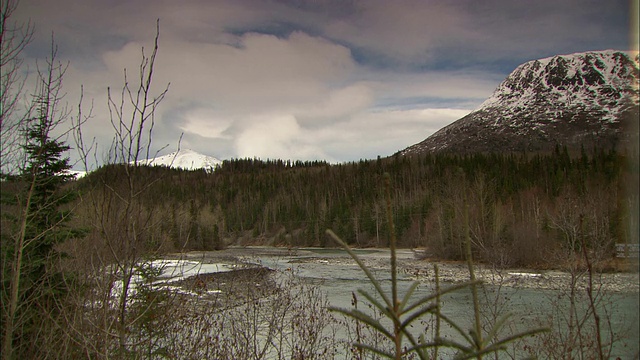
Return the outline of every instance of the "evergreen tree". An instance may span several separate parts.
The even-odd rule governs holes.
[[[54,254],[56,244],[60,243],[68,237],[71,231],[65,226],[69,218],[69,211],[63,211],[62,207],[73,200],[72,192],[63,189],[64,183],[72,177],[67,173],[70,168],[69,159],[63,154],[71,148],[62,141],[52,138],[50,134],[56,120],[50,116],[49,110],[51,106],[50,99],[46,92],[39,95],[37,101],[38,105],[37,116],[26,131],[26,143],[24,147],[27,158],[27,165],[23,172],[24,183],[31,187],[26,220],[25,237],[30,244],[24,253],[26,261],[22,264],[25,268],[25,276],[35,285],[48,287],[52,290],[60,288],[60,284],[52,284],[53,274],[47,272],[46,265]]]
[[[45,71],[38,73],[38,83],[33,102],[34,116],[26,117],[22,125],[22,151],[24,162],[15,164],[14,168],[20,169],[19,175],[11,180],[10,191],[3,191],[2,268],[2,291],[3,359],[40,357],[38,336],[51,330],[51,320],[55,318],[65,288],[62,275],[53,264],[58,255],[54,247],[74,234],[65,224],[69,218],[69,212],[62,209],[73,200],[72,192],[65,189],[65,182],[68,178],[69,160],[63,155],[70,148],[59,138],[53,137],[54,129],[66,119],[66,112],[57,108],[61,100],[62,78],[66,68],[55,61],[57,49],[53,46]]]

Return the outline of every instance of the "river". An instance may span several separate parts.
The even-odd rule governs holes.
[[[355,291],[361,289],[374,295],[375,290],[355,261],[343,250],[314,248],[295,249],[259,247],[243,247],[214,252],[181,254],[181,258],[219,264],[223,267],[234,262],[250,263],[273,269],[277,273],[289,273],[317,286],[325,293],[331,306],[348,309],[352,307],[353,293],[359,298],[360,309],[366,308],[366,300]],[[559,272],[535,272],[524,269],[507,270],[496,273],[480,267],[480,277],[488,281],[479,288],[483,312],[483,319],[491,323],[504,314],[511,314],[503,335],[540,326],[559,325],[566,321],[568,292],[560,284],[564,284],[570,275]],[[610,320],[613,335],[624,337],[613,346],[612,358],[630,359],[637,356],[639,329],[637,274],[611,274],[602,277],[605,288],[599,312],[603,320]],[[414,252],[405,249],[397,251],[398,267],[398,286],[401,297],[415,280],[420,282],[412,298],[416,299],[433,293],[435,289],[432,263],[416,259]],[[442,300],[442,312],[456,323],[468,329],[473,325],[473,304],[470,290],[466,288],[444,296]],[[388,293],[390,287],[389,251],[381,249],[361,249],[355,251],[371,270]],[[444,288],[468,279],[468,273],[464,264],[449,263],[440,263],[441,272],[445,281],[440,285]],[[450,327],[443,326],[441,334],[446,338],[459,340],[460,336]],[[585,297],[581,295],[576,314],[584,314]],[[416,331],[431,331],[433,323],[421,323]],[[587,294],[579,285],[578,290],[579,295]],[[511,355],[517,358],[522,357],[517,353]]]

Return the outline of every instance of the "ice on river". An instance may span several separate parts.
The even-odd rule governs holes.
[[[165,282],[168,280],[173,281],[181,280],[195,275],[213,273],[226,272],[234,270],[236,265],[220,263],[205,263],[197,261],[181,259],[173,260],[161,259],[163,260],[156,260],[151,262],[150,265],[158,269],[161,269],[160,281]]]
[[[184,294],[198,296],[195,292],[176,286],[171,285],[171,283],[189,278],[189,277],[198,275],[233,271],[236,269],[236,265],[224,263],[206,263],[199,261],[180,259],[159,259],[150,261],[138,263],[133,271],[128,288],[129,297],[135,295],[139,286],[143,284],[150,285],[157,290],[165,290],[174,291]],[[115,275],[118,280],[114,281],[111,288],[111,296],[115,298],[119,297],[122,293],[124,285],[122,271],[115,271]],[[160,274],[149,282],[141,272],[143,268],[150,269],[155,269]],[[208,290],[207,293],[216,293],[221,292],[218,290]]]

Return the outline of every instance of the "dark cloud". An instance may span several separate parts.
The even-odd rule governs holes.
[[[388,2],[374,1],[363,2],[363,10],[352,19],[336,21],[326,26],[326,33],[355,49],[360,62],[383,67],[408,65],[421,69],[435,70],[462,66],[491,64],[508,61],[516,65],[524,61],[553,54],[612,48],[626,49],[628,42],[629,23],[628,19],[629,5],[628,1],[541,1],[531,2],[507,1],[396,1],[390,6]]]

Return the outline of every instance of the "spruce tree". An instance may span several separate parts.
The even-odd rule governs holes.
[[[63,189],[64,183],[72,177],[67,173],[70,168],[69,159],[63,155],[71,148],[60,140],[52,138],[50,133],[55,121],[48,110],[51,104],[45,94],[41,94],[37,101],[38,105],[37,116],[25,131],[26,141],[24,148],[27,158],[27,165],[23,171],[24,183],[31,186],[31,198],[28,206],[25,236],[30,245],[25,250],[25,275],[32,284],[42,288],[47,288],[47,294],[50,290],[59,291],[60,285],[55,283],[53,274],[47,271],[47,262],[55,255],[55,245],[65,240],[72,232],[66,225],[69,218],[69,211],[63,211],[62,207],[73,200],[72,192]]]
[[[11,191],[2,191],[3,211],[2,246],[2,293],[3,359],[40,357],[48,350],[40,348],[39,336],[49,331],[48,337],[54,337],[51,320],[55,319],[63,299],[65,286],[64,279],[54,262],[58,257],[55,246],[75,234],[66,225],[70,213],[64,210],[65,205],[73,200],[72,192],[66,190],[65,182],[69,179],[69,159],[63,155],[70,148],[59,138],[54,137],[56,127],[64,122],[67,112],[58,108],[61,99],[62,78],[66,68],[56,61],[56,48],[52,44],[52,52],[44,72],[38,71],[38,83],[33,99],[33,110],[21,125],[22,148],[23,160],[14,167],[20,171],[10,182]]]

